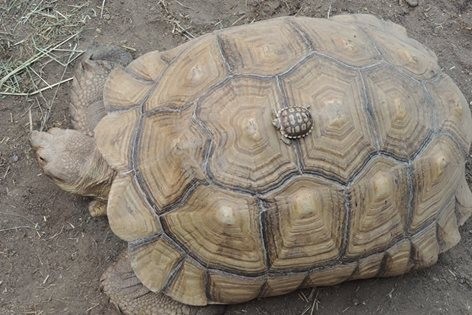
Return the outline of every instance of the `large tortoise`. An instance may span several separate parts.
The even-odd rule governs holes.
[[[439,254],[453,247],[461,239],[457,228],[472,214],[472,197],[465,179],[465,161],[472,138],[472,121],[467,102],[452,80],[440,70],[435,54],[407,35],[403,27],[368,15],[346,15],[325,19],[286,17],[218,31],[165,52],[150,52],[126,65],[131,57],[113,47],[89,52],[78,66],[72,89],[71,111],[75,130],[54,129],[31,134],[42,169],[67,191],[97,197],[90,207],[92,215],[106,214],[113,232],[129,244],[127,253],[101,278],[106,292],[124,312],[167,314],[220,312],[219,307],[204,305],[238,303],[261,297],[280,295],[305,287],[333,285],[347,280],[398,275],[434,264]]]

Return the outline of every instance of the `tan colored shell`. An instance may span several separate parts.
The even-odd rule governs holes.
[[[329,19],[281,18],[225,30],[204,36],[164,53],[152,52],[137,59],[126,68],[113,71],[105,87],[104,98],[108,113],[95,130],[98,146],[109,164],[119,172],[111,188],[107,210],[111,227],[118,236],[129,242],[131,264],[139,279],[151,290],[164,293],[178,301],[194,305],[243,302],[257,297],[283,294],[304,287],[331,285],[352,279],[397,275],[435,263],[439,254],[459,242],[458,226],[472,214],[472,196],[464,177],[464,163],[472,138],[472,119],[465,99],[450,78],[439,70],[435,54],[408,36],[403,28],[368,15],[348,15]],[[272,114],[284,107],[308,106],[314,121],[314,130],[289,146],[282,142],[279,133],[272,125]]]

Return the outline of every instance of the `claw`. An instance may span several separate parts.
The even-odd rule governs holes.
[[[32,131],[30,140],[33,147],[36,149],[40,147],[44,147],[46,144],[46,143],[50,142],[52,135],[46,132]]]

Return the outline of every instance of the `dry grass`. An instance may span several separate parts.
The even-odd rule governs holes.
[[[82,53],[77,48],[77,43],[85,23],[95,15],[96,11],[90,7],[88,2],[78,2],[50,0],[39,0],[35,1],[21,0],[6,0],[0,8],[0,57],[2,61],[0,65],[0,95],[34,95],[68,81],[63,78],[57,79],[53,82],[49,82],[45,79],[44,68],[51,63],[56,63],[66,69],[71,62]]]
[[[40,120],[39,130],[44,129],[52,110],[60,85],[73,79],[68,71],[72,62],[84,52],[77,48],[81,34],[88,21],[100,16],[103,7],[93,7],[89,1],[43,0],[7,0],[0,3],[0,97],[11,96],[25,96],[26,111],[30,119],[30,129],[32,129],[32,109],[39,114],[34,120]],[[106,5],[104,0],[101,5]]]

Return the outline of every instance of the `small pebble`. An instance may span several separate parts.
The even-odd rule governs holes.
[[[408,5],[412,7],[414,7],[418,6],[419,2],[418,4],[418,0],[405,0]]]
[[[103,16],[103,17],[105,20],[109,20],[111,17],[111,15],[107,13],[106,12]]]
[[[14,155],[11,155],[9,159],[10,163],[14,163],[18,161],[19,159],[19,158],[16,154],[12,154]]]
[[[96,28],[96,32],[99,33],[101,33],[101,29],[100,28]]]

